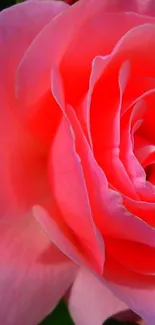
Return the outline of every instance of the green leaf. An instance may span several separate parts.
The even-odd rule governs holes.
[[[67,307],[62,299],[60,302],[52,313],[41,323],[38,325],[64,325],[74,325],[73,321],[72,321],[68,311]]]

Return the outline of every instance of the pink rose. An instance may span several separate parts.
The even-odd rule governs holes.
[[[9,325],[35,325],[45,317],[56,305],[60,298],[68,292],[68,304],[71,314],[76,325],[101,325],[106,318],[127,308],[129,308],[142,317],[147,325],[155,325],[155,150],[155,5],[154,1],[102,0],[81,0],[71,7],[63,2],[55,1],[29,1],[12,7],[0,13],[0,49],[1,117],[0,121],[1,139],[0,149],[1,153],[0,169],[1,173],[0,282],[0,324]]]

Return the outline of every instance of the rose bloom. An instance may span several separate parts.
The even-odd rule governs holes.
[[[76,325],[101,325],[107,318],[124,310],[129,309],[140,316],[147,325],[155,325],[155,78],[155,1],[101,0],[81,0],[72,6],[60,1],[46,1],[28,1],[0,12],[0,111],[0,181],[1,190],[0,203],[1,212],[0,227],[0,324],[9,325],[37,325],[55,306],[61,298],[65,295],[70,313]]]

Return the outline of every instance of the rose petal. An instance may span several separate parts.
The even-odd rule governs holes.
[[[97,231],[93,222],[91,211],[84,178],[78,154],[76,153],[73,135],[70,126],[65,117],[63,117],[53,143],[51,150],[49,165],[49,172],[51,192],[52,197],[54,200],[65,221],[69,227],[83,244],[90,254],[95,259],[99,269],[102,269],[103,265],[103,260],[102,251],[99,246],[97,240]],[[91,244],[91,250],[89,249]]]
[[[144,168],[152,163],[154,163],[155,159],[155,147],[154,143],[152,143],[146,138],[144,138],[144,136],[137,134],[136,133],[134,140],[134,150],[135,154],[140,162]]]
[[[155,211],[155,204],[154,202],[136,201],[126,197],[124,197],[124,204],[129,211],[134,214],[142,220],[146,222],[149,225],[154,228],[155,228],[155,217],[154,219]]]
[[[124,165],[127,172],[133,183],[136,189],[136,186],[138,182],[145,183],[146,179],[145,171],[144,170],[138,160],[133,151],[134,143],[133,145],[134,139],[133,130],[137,122],[142,118],[144,110],[146,109],[146,105],[143,101],[139,101],[132,109],[132,111],[131,112],[129,108],[126,113],[126,114],[123,115],[121,119],[121,125],[120,130],[121,134],[120,139],[120,158]]]
[[[155,5],[154,0],[136,0],[137,2],[138,11],[141,13],[146,14],[150,16],[154,16],[155,14]]]
[[[137,242],[132,242],[132,241],[116,239],[106,237],[108,238],[104,238],[105,242],[106,251],[106,255],[110,254],[116,260],[126,267],[126,268],[142,274],[154,275],[155,271],[155,262],[154,258],[155,252],[155,248],[147,245],[141,244]]]
[[[91,102],[90,113],[91,132],[93,141],[94,153],[97,160],[100,166],[101,166],[105,173],[109,182],[116,188],[120,191],[132,197],[136,197],[136,193],[132,183],[119,157],[120,133],[120,116],[122,103],[122,99],[125,88],[128,81],[130,71],[130,67],[129,62],[125,62],[122,65],[118,77],[115,73],[114,75],[112,70],[109,63],[109,70],[107,67],[109,62],[107,62],[105,66],[105,61],[104,59],[101,68],[101,77],[97,81],[93,90]],[[95,70],[98,68],[99,62],[97,62],[103,58],[99,57],[95,58],[92,71],[91,79],[94,79]],[[110,96],[111,84],[113,88],[113,96]],[[108,106],[111,109],[107,110]],[[96,114],[96,107],[98,111]]]
[[[127,132],[127,119],[130,119],[133,125],[132,128],[134,131],[134,122],[137,119],[141,119],[141,122],[134,136],[128,134],[131,142],[135,139],[135,155],[138,150],[137,145],[140,145],[139,140],[137,143],[138,137],[144,136],[149,139],[153,144],[154,124],[154,119],[150,118],[153,116],[153,110],[155,98],[155,92],[154,88],[146,92],[145,92],[132,103],[130,107],[122,117],[122,129],[124,124],[124,129],[122,135],[122,145],[124,141],[124,148],[128,148],[129,142],[125,140],[129,129]],[[139,196],[143,201],[147,201],[154,202],[155,189],[153,185],[147,181],[145,175],[140,173],[140,169],[136,169],[136,165],[135,164],[134,173],[136,172],[135,176],[132,171],[130,173],[133,179],[134,185],[137,192]],[[125,155],[129,157],[131,150],[124,154],[123,153],[124,150],[122,146],[122,155],[124,160]],[[126,158],[124,162],[128,170],[130,170],[130,165],[128,168]],[[130,115],[130,110],[132,107],[132,105],[135,105],[132,111],[131,118]],[[131,139],[132,136],[132,140]]]
[[[126,310],[127,306],[123,302],[116,298],[108,288],[92,274],[84,269],[81,269],[76,278],[73,284],[69,293],[68,305],[72,318],[76,325],[85,325],[87,324],[92,325],[96,324],[97,325],[101,324],[108,318],[119,312]]]
[[[154,170],[155,164],[155,145],[141,135],[141,136],[137,134],[137,137],[135,134],[134,149],[135,153],[138,159],[144,168],[146,173],[146,177],[147,181],[148,181],[154,185],[155,185],[155,168]]]
[[[103,21],[103,14],[107,11],[113,10],[118,7],[117,2],[102,1],[90,0],[92,1],[84,0],[82,1],[78,1],[75,5],[70,7],[66,10],[45,28],[36,39],[28,50],[19,67],[18,72],[17,86],[18,90],[18,96],[24,104],[27,107],[45,93],[49,86],[49,74],[52,66],[59,66],[63,59],[62,70],[64,71],[63,75],[66,80],[66,92],[70,94],[69,97],[74,98],[72,92],[79,100],[79,89],[85,92],[84,85],[88,85],[88,80],[83,80],[83,75],[89,76],[88,68],[91,69],[91,61],[94,55],[101,54],[104,55],[110,52],[123,34],[136,25],[155,20],[153,18],[140,16],[133,13],[125,14],[118,14],[120,18],[114,14],[105,16]],[[95,34],[94,38],[94,42],[91,42],[87,36],[87,32]],[[70,67],[72,70],[72,84],[68,77]],[[107,28],[111,29],[110,35],[107,39]],[[74,47],[79,48],[75,52]],[[120,24],[116,29],[114,26]],[[84,68],[83,62],[87,64]],[[100,54],[101,48],[103,46],[102,52]],[[80,85],[78,82],[80,75]],[[99,42],[101,38],[103,42]],[[28,78],[30,74],[32,78]],[[34,62],[34,55],[35,57],[35,65]],[[40,84],[40,79],[43,82]],[[45,50],[40,51],[41,48]],[[79,87],[75,86],[79,84]],[[74,51],[74,56],[72,55]],[[75,67],[74,74],[73,71]]]
[[[55,306],[71,285],[75,277],[77,268],[74,264],[70,261],[52,245],[48,238],[35,220],[32,214],[31,214],[12,222],[13,221],[1,221],[0,232],[1,235],[0,246],[1,266],[0,271],[0,290],[1,294],[0,299],[1,310],[0,315],[0,323],[7,325],[31,325],[36,324],[42,320]]]
[[[116,123],[118,115],[118,109],[117,111],[118,103],[112,99],[114,98],[118,98],[118,89],[115,78],[122,64],[122,60],[130,59],[129,63],[131,63],[133,73],[140,76],[146,73],[149,77],[153,76],[151,67],[153,66],[148,63],[148,56],[146,60],[146,53],[143,52],[144,41],[145,43],[150,42],[151,37],[153,37],[154,33],[154,25],[143,25],[132,29],[122,38],[116,46],[111,56],[109,57],[108,62],[105,66],[103,71],[98,83],[95,85],[91,103],[92,107],[91,106],[92,121],[91,125],[92,133],[92,137],[95,143],[100,144],[98,151],[102,159],[102,161],[97,155],[97,159],[102,167],[105,171],[110,183],[112,178],[113,185],[118,189],[117,180],[120,185],[121,183],[121,179],[125,180],[125,176],[119,178],[119,173],[123,174],[122,173],[122,169],[120,169],[118,158],[118,152],[117,148],[119,139],[118,136],[119,125],[116,126]],[[110,107],[106,105],[114,107],[110,116],[109,112],[105,114],[104,108],[101,111],[100,106],[105,108]],[[110,149],[106,151],[106,155],[104,154],[100,154],[102,152],[104,139],[106,139],[106,150],[109,144]],[[107,145],[107,135],[110,128],[113,122],[113,129],[115,133],[108,136],[109,143]],[[113,168],[109,168],[112,163],[114,159],[114,166],[117,166],[117,170],[113,176],[112,172]],[[115,92],[115,96],[110,97],[111,82]],[[135,160],[134,164],[138,172],[138,174],[141,173],[140,168],[137,169],[138,165]],[[144,31],[142,43],[141,40],[141,34],[142,30]],[[152,54],[148,53],[150,60],[153,60]],[[135,43],[136,39],[139,44],[137,49],[137,43]],[[98,112],[96,115],[96,107],[98,107]],[[132,34],[132,40],[130,44],[130,38]],[[97,102],[98,98],[100,98],[100,103]],[[150,35],[150,39],[148,39],[148,32]],[[113,119],[111,118],[112,113],[114,114]],[[106,125],[103,127],[104,120]],[[103,97],[103,88],[105,92]],[[103,135],[105,131],[106,136]],[[122,191],[123,187],[119,189]],[[140,62],[141,60],[146,62]],[[121,73],[122,75],[126,72]],[[95,122],[95,117],[97,121]],[[121,82],[120,85],[122,87]],[[114,139],[112,143],[112,139]]]
[[[46,195],[48,191],[46,182],[44,176],[44,167],[47,157],[47,153],[45,149],[32,138],[27,130],[22,126],[16,113],[16,108],[17,104],[14,95],[14,80],[17,67],[25,51],[39,32],[52,20],[54,16],[60,12],[66,5],[62,3],[48,2],[26,2],[9,8],[0,13],[0,27],[1,31],[0,40],[1,54],[0,52],[1,72],[1,95],[0,102],[1,112],[0,127],[1,131],[0,142],[0,154],[2,158],[0,167],[1,175],[1,217],[4,215],[17,214],[17,206],[20,212],[30,207],[34,202],[36,203]],[[43,177],[40,177],[41,173]]]
[[[62,60],[61,65],[61,74],[62,74],[65,86],[65,93],[67,102],[74,107],[78,104],[88,90],[89,76],[91,72],[91,64],[94,58],[99,55],[104,56],[110,54],[121,37],[132,28],[140,24],[140,25],[149,21],[150,18],[142,16],[137,15],[131,12],[123,13],[119,9],[119,13],[105,13],[104,2],[103,0],[103,7],[98,13],[94,15],[85,22],[77,31],[74,37],[74,39],[69,45]],[[112,2],[108,0],[107,5],[110,5],[112,10]],[[113,11],[115,11],[115,5],[113,2]],[[88,34],[91,34],[91,38],[87,37]],[[68,77],[72,74],[72,80]],[[117,28],[114,27],[117,25]],[[78,47],[78,51],[76,50]],[[77,88],[77,84],[79,85]]]
[[[122,204],[122,197],[115,191],[109,189],[108,186],[107,181],[103,172],[95,160],[75,113],[71,106],[64,107],[62,83],[61,77],[58,71],[54,70],[52,73],[52,90],[54,95],[62,109],[63,113],[68,116],[68,121],[75,137],[76,152],[79,154],[84,174],[93,216],[94,219],[103,236],[105,235],[137,241],[154,247],[155,243],[154,230],[141,220],[127,211]]]
[[[69,232],[65,231],[66,229],[61,230],[61,229],[58,224],[58,222],[55,222],[54,217],[55,217],[55,213],[54,209],[50,209],[50,213],[42,207],[40,206],[34,206],[33,211],[34,209],[34,214],[37,220],[48,235],[50,239],[60,250],[77,264],[86,267],[84,268],[92,269],[92,262],[89,255],[85,254],[84,250],[80,250],[80,245],[76,246],[76,238],[71,236],[71,230],[69,234]]]
[[[154,309],[154,303],[155,281],[154,276],[146,276],[142,275],[132,272],[125,268],[119,263],[113,259],[109,256],[106,262],[104,272],[104,276],[107,280],[106,284],[111,291],[120,299],[124,301],[134,312],[140,315],[146,325],[153,325],[155,316]]]
[[[155,313],[154,305],[155,295],[155,286],[154,286],[150,288],[146,286],[147,287],[141,288],[139,289],[135,287],[118,285],[110,282],[109,287],[113,292],[115,294],[121,299],[136,313],[143,319],[145,324],[148,325],[154,325]]]
[[[1,38],[0,41],[2,42],[1,47],[2,48],[1,55],[3,59],[7,64],[9,68],[6,72],[10,74],[15,73],[15,69],[21,60],[24,53],[37,35],[51,20],[63,10],[68,6],[64,2],[47,1],[43,2],[35,1],[27,1],[6,9],[0,13]]]

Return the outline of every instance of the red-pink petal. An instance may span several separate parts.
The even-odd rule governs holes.
[[[135,154],[140,162],[144,168],[150,164],[154,163],[155,159],[155,146],[153,142],[151,142],[146,138],[144,138],[144,136],[136,134],[134,140],[134,148]]]
[[[93,67],[91,76],[91,80],[94,84],[94,88],[92,92],[91,106],[90,109],[92,140],[94,148],[94,154],[99,164],[104,171],[110,184],[116,188],[121,192],[133,197],[136,197],[136,192],[123,164],[120,159],[119,144],[120,146],[120,116],[123,96],[129,76],[130,66],[128,61],[123,63],[118,73],[113,73],[113,67],[111,70],[110,62],[110,58],[105,61],[104,57],[96,57],[93,63]],[[99,70],[100,65],[100,74],[96,81],[94,79],[94,75],[96,75],[96,70]],[[112,86],[113,92],[113,97],[110,94]]]
[[[123,199],[119,193],[109,189],[104,173],[98,165],[94,158],[93,154],[74,111],[71,106],[64,107],[62,81],[58,71],[52,71],[52,90],[57,100],[61,107],[64,114],[68,116],[68,122],[75,138],[76,151],[79,155],[81,160],[81,164],[85,178],[90,203],[94,219],[103,236],[107,235],[141,242],[154,247],[155,245],[154,230],[141,220],[126,210],[123,206]]]
[[[131,62],[132,69],[132,73],[140,76],[145,74],[153,78],[152,69],[152,63],[150,66],[150,63],[153,59],[152,55],[149,50],[148,57],[149,55],[149,63],[145,52],[143,51],[144,47],[144,41],[146,45],[149,41],[150,46],[154,47],[153,41],[150,43],[150,39],[153,39],[155,33],[153,24],[142,25],[134,28],[124,35],[117,45],[112,53],[106,61],[110,61],[105,64],[105,60],[103,61],[104,67],[100,78],[96,83],[92,94],[91,107],[91,122],[92,138],[94,142],[94,148],[95,154],[100,165],[104,169],[110,183],[119,190],[133,197],[133,193],[128,192],[130,188],[124,173],[123,166],[119,159],[119,105],[114,98],[118,98],[119,95],[117,81],[117,75],[120,69],[121,78],[119,76],[120,92],[123,95],[122,87],[125,92],[125,90],[122,81],[125,77],[128,81],[126,77],[127,71],[121,71],[122,60],[125,61],[130,58],[129,65]],[[139,164],[132,158],[132,165],[134,162],[134,170],[136,170],[137,174],[142,174]],[[110,93],[111,87],[114,92],[114,96],[110,97]],[[115,176],[113,172],[114,168],[109,167],[114,165],[116,169]],[[108,135],[111,125],[113,125],[112,132]],[[123,179],[127,185],[123,186],[122,181]],[[109,106],[110,104],[110,110],[106,111]],[[129,165],[127,169],[130,174]],[[96,106],[98,110],[96,115]],[[102,155],[101,153],[103,149],[104,153]],[[151,38],[147,38],[149,34]],[[127,165],[126,160],[124,165]],[[144,32],[142,37],[142,31]],[[101,59],[99,56],[98,60]],[[95,67],[94,63],[93,70]],[[125,149],[129,151],[128,148]]]
[[[51,67],[54,65],[58,66],[62,63],[63,74],[66,81],[66,92],[73,98],[72,91],[77,99],[78,88],[82,90],[80,97],[88,84],[88,80],[84,80],[83,75],[88,76],[91,66],[91,62],[94,56],[98,54],[104,55],[111,52],[115,45],[124,34],[133,27],[143,23],[154,21],[152,18],[142,16],[132,13],[126,14],[122,13],[106,15],[103,21],[103,16],[106,11],[114,11],[117,6],[117,1],[112,3],[108,1],[96,0],[89,1],[83,0],[78,2],[73,6],[69,7],[43,30],[30,47],[19,67],[17,84],[18,86],[18,96],[27,106],[40,96],[45,93],[49,86],[49,75]],[[89,42],[88,33],[94,33],[94,42]],[[72,82],[69,81],[68,75],[72,68]],[[110,29],[110,33],[107,38],[107,29]],[[113,27],[117,24],[117,28]],[[79,76],[81,76],[79,84]]]
[[[1,192],[1,217],[6,214],[12,214],[20,208],[20,212],[28,208],[32,203],[36,203],[47,194],[47,186],[44,175],[45,171],[44,166],[47,156],[45,149],[32,138],[22,125],[16,112],[17,104],[15,97],[15,86],[14,82],[16,74],[17,67],[25,52],[36,36],[57,14],[67,6],[63,3],[49,2],[28,1],[9,8],[0,13],[0,27],[1,31],[0,44],[1,49],[0,58],[1,68],[0,85],[1,89],[0,106],[0,116],[1,114],[0,125],[1,132],[0,141],[0,154],[2,158],[0,164]],[[43,177],[40,177],[41,173]]]
[[[154,202],[138,201],[133,200],[127,197],[124,197],[124,204],[127,209],[132,213],[138,217],[142,220],[144,221],[154,229],[155,227],[155,217],[154,219],[155,213],[155,204]]]
[[[75,143],[72,130],[66,118],[63,117],[60,124],[51,149],[49,165],[49,172],[51,195],[59,210],[63,219],[71,230],[94,259],[94,263],[98,265],[97,269],[102,270],[104,258],[102,250],[100,247],[97,237],[98,232],[94,224],[85,182],[79,157],[75,149]],[[91,250],[89,249],[91,244]]]
[[[122,116],[121,121],[121,126],[120,133],[121,131],[120,142],[120,158],[123,163],[128,174],[132,181],[136,189],[136,186],[137,182],[145,183],[146,177],[145,172],[134,153],[133,148],[134,136],[133,132],[134,128],[139,121],[139,125],[140,124],[140,120],[143,112],[146,107],[145,106],[144,102],[140,101],[133,107],[132,108],[132,112],[130,109]]]
[[[108,238],[105,238],[106,255],[110,254],[116,260],[126,267],[128,269],[134,271],[138,273],[149,275],[154,275],[155,271],[155,261],[154,257],[155,253],[155,247],[151,247],[137,242],[119,239],[117,239],[106,237]]]
[[[90,18],[83,23],[77,31],[72,42],[68,46],[66,50],[65,54],[62,59],[61,66],[61,71],[65,85],[65,91],[66,99],[68,103],[75,107],[80,101],[87,91],[88,89],[89,77],[91,70],[91,65],[94,58],[99,55],[104,56],[110,54],[115,46],[122,36],[132,28],[138,25],[151,21],[151,18],[138,15],[134,13],[130,12],[123,13],[119,11],[119,13],[105,13],[104,2],[103,0],[103,6],[100,11],[95,14]],[[111,2],[112,1],[108,1],[109,5],[112,9]],[[88,34],[91,34],[91,38],[87,37]],[[115,4],[113,7],[113,11],[115,11]],[[117,28],[114,27],[117,25]],[[69,76],[72,75],[72,78]],[[78,51],[76,50],[78,47]]]
[[[90,261],[90,256],[85,255],[84,251],[80,249],[80,245],[76,246],[76,237],[72,242],[72,238],[71,236],[72,232],[70,230],[70,234],[64,231],[63,232],[56,221],[55,223],[55,213],[54,209],[50,209],[50,213],[42,207],[40,206],[34,206],[33,211],[34,209],[34,214],[37,220],[45,231],[52,242],[66,255],[77,264],[85,267],[89,269],[92,268],[91,259]]]

